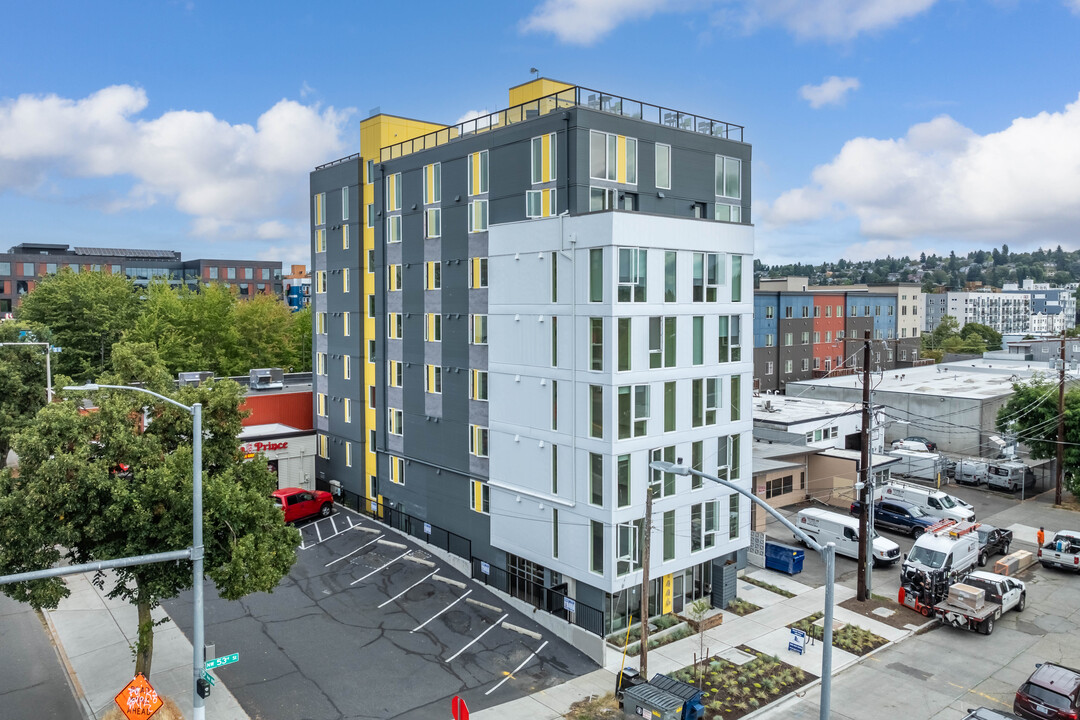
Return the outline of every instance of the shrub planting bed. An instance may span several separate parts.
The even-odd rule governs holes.
[[[740,649],[754,656],[754,659],[740,666],[716,657],[698,666],[685,668],[672,674],[677,679],[696,685],[700,684],[704,694],[703,701],[706,708],[705,720],[736,720],[813,681],[816,677],[803,670],[780,661],[777,657],[764,654],[743,645]]]
[[[749,576],[739,578],[748,583],[764,589],[787,598],[795,597],[795,594],[776,586]]]
[[[833,633],[833,646],[837,648],[856,655],[864,655],[887,643],[886,639],[870,631],[852,624],[848,624]],[[819,642],[823,637],[823,626],[813,624],[823,617],[823,612],[818,612],[788,626],[802,630]]]
[[[743,616],[748,615],[761,609],[760,607],[747,601],[736,598],[730,602],[726,610],[738,616]]]

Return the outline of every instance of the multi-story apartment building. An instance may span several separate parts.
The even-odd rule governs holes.
[[[1018,334],[1055,335],[1076,326],[1077,318],[1076,286],[1052,287],[1046,283],[1036,283],[1028,278],[1022,285],[1014,283],[1005,284],[1001,291],[951,292],[926,295],[925,330],[930,331],[936,329],[944,315],[954,316],[961,328],[970,321],[984,324],[1005,335]]]
[[[510,90],[510,109],[450,127],[381,115],[363,121],[360,154],[319,167],[311,174],[316,376],[317,475],[388,510],[401,511],[469,539],[475,561],[509,572],[512,587],[559,587],[578,602],[603,611],[603,631],[619,627],[640,604],[642,535],[651,531],[654,613],[709,595],[720,567],[749,546],[746,500],[722,486],[650,470],[651,460],[680,461],[749,485],[751,359],[745,336],[751,321],[753,232],[750,222],[750,146],[741,140],[743,128],[541,78]],[[652,529],[643,527],[647,491],[655,497]],[[363,223],[363,247],[352,242]]]
[[[1031,323],[1031,293],[954,292],[947,292],[946,314],[955,318],[960,328],[970,322],[983,324],[1003,334],[1016,334],[1029,332]]]
[[[10,248],[8,253],[0,253],[0,313],[11,313],[22,295],[32,290],[41,277],[69,268],[75,272],[107,272],[126,275],[137,285],[146,285],[153,279],[164,278],[174,285],[185,285],[196,291],[201,283],[220,282],[235,286],[241,298],[259,294],[271,294],[282,297],[282,262],[247,260],[182,260],[180,251],[132,249],[70,247],[62,244],[24,243]]]
[[[918,285],[903,283],[869,286],[859,285],[838,287],[808,286],[806,278],[761,279],[755,294],[754,338],[755,342],[755,384],[759,390],[781,392],[788,383],[862,367],[861,342],[867,336],[873,341],[871,367],[882,370],[909,366],[919,360],[919,308],[922,304],[921,291]]]
[[[311,275],[305,265],[291,265],[291,271],[283,277],[285,302],[295,312],[310,305],[311,293]]]

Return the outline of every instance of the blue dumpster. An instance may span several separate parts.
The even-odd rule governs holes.
[[[803,549],[769,541],[765,545],[765,564],[766,568],[780,571],[792,575],[800,573],[803,569],[804,553]]]

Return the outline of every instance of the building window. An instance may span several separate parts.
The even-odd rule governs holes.
[[[552,557],[558,560],[559,554],[559,526],[558,509],[553,507],[552,512]]]
[[[343,379],[351,379],[351,359],[349,355],[343,355]]]
[[[772,333],[767,333],[764,337],[764,347],[773,347],[775,344],[775,337]],[[721,344],[726,343],[726,338],[721,334],[720,339]]]
[[[328,446],[328,437],[324,434],[318,434],[318,453],[321,458],[325,459],[329,459]]]
[[[594,520],[590,522],[591,531],[590,534],[590,571],[600,575],[604,575],[604,523]]]
[[[432,342],[441,342],[441,322],[442,316],[438,313],[427,313],[425,317],[425,341]]]
[[[669,561],[675,559],[675,510],[663,512],[663,557],[664,561]]]
[[[558,430],[558,382],[552,379],[551,388],[551,430]]]
[[[810,345],[810,335],[809,331],[805,331],[801,333],[801,345]]]
[[[390,474],[390,481],[399,485],[404,485],[404,474],[405,464],[403,458],[394,456],[388,458]]]
[[[488,457],[488,441],[489,437],[488,432],[488,428],[480,425],[470,425],[470,446],[469,450],[471,455],[484,458]]]
[[[425,238],[430,239],[441,237],[441,208],[429,208],[425,210]]]
[[[395,408],[388,408],[387,415],[387,432],[393,435],[402,435],[404,431],[404,427],[402,425],[402,410]]]
[[[692,319],[692,364],[696,366],[704,364],[704,348],[703,344],[704,324],[704,316],[694,316]]]
[[[603,393],[603,386],[595,385],[590,385],[589,390],[590,404],[589,402],[590,414],[590,437],[602,439],[604,431],[604,416]]]
[[[641,437],[647,435],[647,426],[650,415],[650,386],[643,384],[632,386],[619,386],[618,391],[618,439],[627,439],[631,437]]]
[[[325,193],[319,193],[314,196],[314,224],[317,225],[325,225]]]
[[[436,290],[441,289],[441,261],[429,261],[425,263],[425,290]]]
[[[375,208],[374,204],[368,204],[367,209],[366,226],[369,228],[373,228],[375,223]]]
[[[765,319],[771,319],[774,317],[774,313],[775,307],[770,305],[771,306],[765,306]]]
[[[326,251],[326,232],[325,228],[318,228],[315,232],[315,249],[316,253],[321,253]]]
[[[619,302],[646,302],[647,250],[638,248],[619,248],[618,252],[619,264],[619,281],[617,298]]]
[[[793,345],[793,333],[788,332],[784,334],[784,346],[789,347]]]
[[[655,184],[658,189],[670,189],[671,185],[671,146],[657,143],[655,146]]]
[[[429,205],[441,202],[441,163],[434,163],[424,166],[424,204]]]
[[[604,344],[604,323],[602,317],[589,318],[590,334],[590,369],[596,371],[603,371]]]
[[[402,268],[400,264],[392,264],[387,266],[387,287],[388,291],[400,291],[402,288]]]
[[[604,505],[604,478],[603,455],[596,453],[589,453],[590,500],[590,504],[601,507]]]
[[[469,155],[468,172],[468,176],[467,183],[469,191],[469,196],[473,196],[487,193],[489,188],[488,165],[488,150],[483,150]]]
[[[468,280],[470,289],[478,289],[488,287],[488,257],[471,257],[469,265],[469,275]]]
[[[735,539],[739,537],[740,516],[739,509],[739,495],[733,492],[729,497],[729,539]]]
[[[693,253],[693,292],[692,301],[697,302],[716,302],[718,298],[718,288],[721,283],[724,270],[720,253]]]
[[[401,217],[400,215],[386,217],[386,241],[388,244],[401,243]]]
[[[558,317],[554,315],[551,319],[551,367],[557,367],[559,358],[558,351]]]
[[[352,454],[351,450],[352,446],[352,443],[346,440],[345,445],[345,461],[346,467],[352,467]]]
[[[618,344],[617,351],[618,355],[617,362],[617,371],[629,371],[631,367],[631,318],[621,317],[617,319]]]
[[[677,297],[677,253],[673,251],[667,251],[665,254],[665,285],[664,302],[675,302]]]
[[[403,363],[395,360],[388,360],[388,364],[387,383],[389,387],[402,387],[403,373]]]
[[[639,546],[644,522],[643,519],[617,525],[617,546],[616,567],[618,576],[624,575],[642,568]]]
[[[470,371],[470,399],[480,401],[488,401],[488,372],[474,369]]]
[[[387,313],[388,333],[388,339],[402,339],[403,333],[403,317],[401,313]]]
[[[614,181],[617,179],[617,150],[619,137],[617,135],[605,133],[593,130],[590,134],[590,177],[598,179]]]
[[[742,265],[743,257],[740,255],[735,255],[731,257],[731,302],[742,302]]]
[[[432,394],[442,394],[441,380],[442,370],[441,366],[429,364],[425,365],[425,392]]]
[[[677,426],[676,415],[676,381],[669,381],[664,384],[664,432],[671,432],[675,431]]]
[[[558,303],[558,254],[555,252],[551,252],[550,256],[551,266],[551,303]]]
[[[368,340],[368,362],[373,364],[376,360],[376,344],[374,340]]]
[[[397,173],[385,177],[385,209],[388,213],[401,210],[401,173]]]
[[[728,481],[740,479],[741,463],[741,435],[731,435],[718,437],[717,456],[717,476]]]
[[[327,417],[327,399],[325,393],[317,393],[317,413],[319,417]]]
[[[741,375],[732,375],[730,382],[730,420],[733,422],[741,420]]]
[[[676,487],[675,473],[661,472],[650,467],[650,481],[649,490],[652,494],[654,500],[674,495]],[[662,448],[658,448],[651,451],[651,461],[661,461],[676,463],[676,449],[674,445]]]
[[[558,446],[555,444],[551,444],[550,448],[551,490],[552,495],[558,495]]]
[[[481,199],[469,202],[469,232],[474,233],[488,230],[488,200]]]
[[[713,501],[691,506],[691,552],[714,547],[718,528],[718,505],[717,501]]]
[[[316,294],[321,294],[326,292],[326,271],[320,270],[315,273]]]
[[[675,367],[676,357],[676,317],[649,317],[649,344],[650,368]]]
[[[720,197],[741,199],[741,160],[717,155],[715,165],[715,194]]]
[[[556,137],[555,132],[547,135],[531,138],[531,184],[538,184],[552,181],[556,179]]]
[[[589,250],[589,285],[590,291],[589,302],[603,302],[603,249],[594,248]]]
[[[327,374],[326,369],[326,354],[322,352],[316,352],[316,375],[324,376]]]
[[[470,507],[473,511],[485,514],[490,514],[490,495],[489,486],[481,481],[475,480],[470,480]]]
[[[553,217],[557,214],[556,201],[558,192],[554,189],[544,189],[542,190],[530,190],[526,192],[526,217],[531,218]]]
[[[352,423],[351,403],[351,399],[347,397],[343,399],[343,403],[344,423]]]
[[[593,187],[590,187],[590,203],[589,210],[592,212],[616,209],[617,205],[617,201],[618,191],[612,188]]]
[[[350,268],[344,267],[342,270],[342,288],[343,293],[350,293]]]
[[[717,424],[717,411],[720,397],[719,382],[718,378],[692,379],[692,427],[698,427]]]
[[[620,508],[629,506],[631,502],[631,455],[620,455],[616,461],[617,489],[617,504]]]
[[[765,375],[772,375],[774,371],[774,363],[771,361],[767,361],[765,364]]]
[[[342,314],[343,332],[343,336],[348,338],[351,334],[350,313],[346,312]]]
[[[345,223],[342,227],[342,248],[346,250],[350,248],[350,225]],[[267,270],[264,268],[262,272],[263,279],[267,279]]]
[[[324,312],[316,312],[316,334],[327,334],[327,314]]]
[[[488,315],[474,314],[470,316],[470,331],[471,343],[475,345],[486,345],[488,342]]]

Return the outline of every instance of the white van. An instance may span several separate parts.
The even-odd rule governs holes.
[[[799,512],[795,522],[797,527],[823,546],[830,541],[836,544],[836,553],[858,560],[859,551],[858,519],[818,508],[807,508]],[[872,552],[875,565],[893,564],[900,559],[900,548],[896,543],[875,533],[872,544]]]
[[[932,517],[962,521],[975,521],[975,514],[973,509],[958,506],[948,494],[936,489],[913,485],[890,482],[878,489],[875,494],[883,498],[900,500],[916,506]]]
[[[981,484],[986,484],[988,477],[988,461],[971,458],[966,458],[957,461],[954,471],[954,478],[957,483],[977,486]]]
[[[965,575],[977,565],[980,549],[976,523],[966,523],[944,522],[939,524],[940,528],[936,530],[932,528],[918,537],[903,563],[901,574],[903,578],[920,572],[946,583],[951,583]]]

